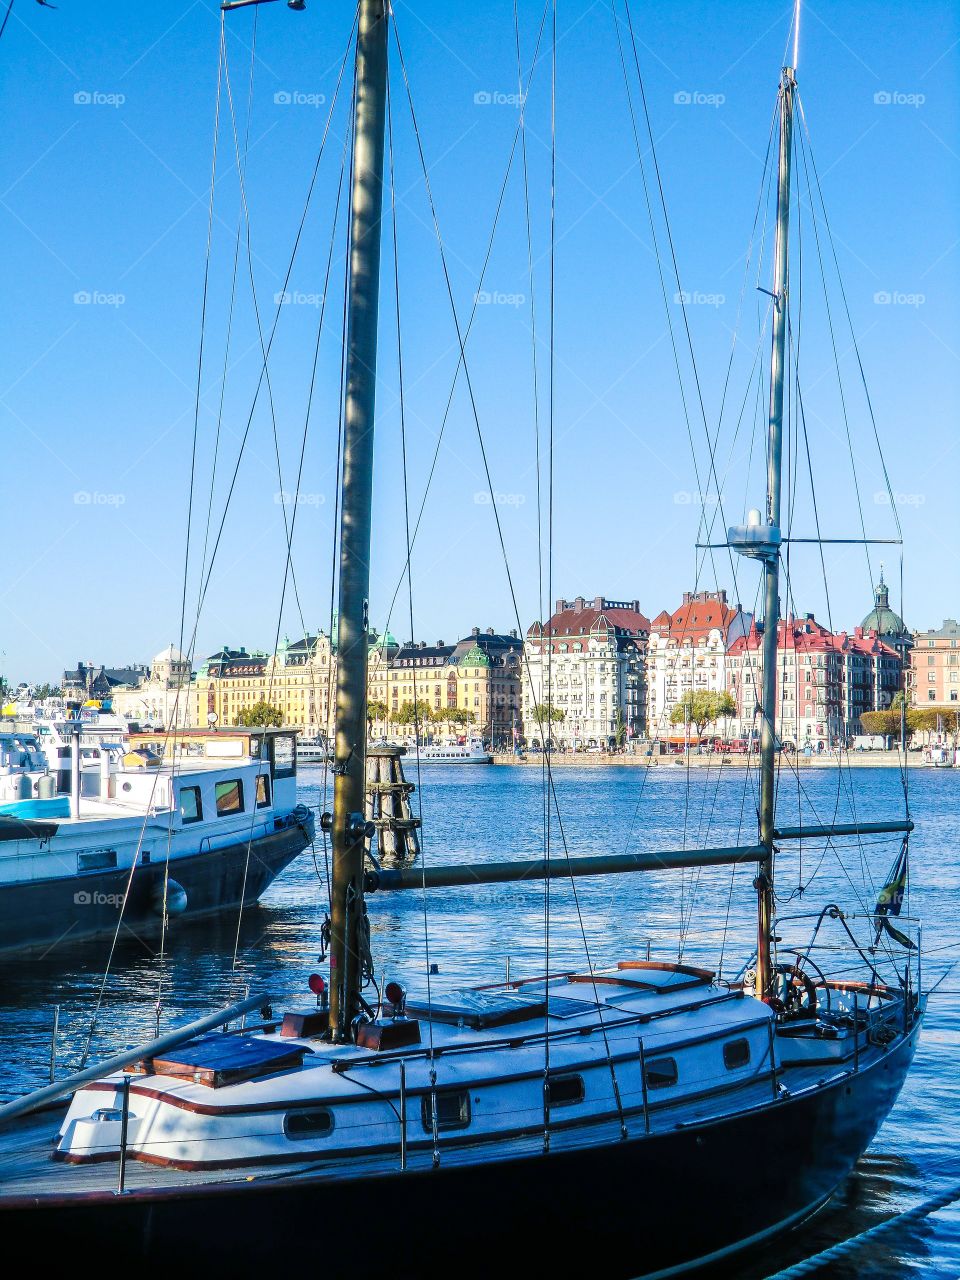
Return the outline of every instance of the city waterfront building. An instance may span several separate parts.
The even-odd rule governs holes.
[[[914,632],[907,687],[910,704],[919,708],[944,707],[950,710],[960,710],[960,625],[955,619],[946,618],[940,628]]]
[[[681,605],[673,612],[663,611],[652,620],[646,654],[647,724],[648,736],[664,741],[683,738],[685,730],[670,723],[673,709],[690,692],[722,692],[726,687],[726,655],[731,645],[749,632],[753,616],[728,602],[726,590],[684,592]]]
[[[113,687],[110,696],[111,707],[114,712],[128,720],[143,725],[184,728],[194,725],[195,701],[191,685],[192,671],[190,662],[172,643],[154,657],[142,680]]]
[[[332,733],[336,694],[336,647],[327,633],[319,630],[293,641],[285,637],[274,654],[225,647],[209,657],[199,668],[195,683],[193,703],[198,724],[207,724],[214,715],[218,724],[236,725],[242,710],[264,701],[281,711],[284,724],[299,727],[306,737]],[[372,699],[382,692],[382,675],[386,665],[397,649],[396,641],[388,633],[382,637],[370,631],[369,667]]]
[[[852,633],[833,634],[809,613],[801,618],[787,617],[779,622],[777,662],[777,706],[778,730],[781,740],[802,749],[822,750],[848,741],[851,736],[861,732],[860,717],[864,712],[888,709],[903,680],[901,655],[874,632],[867,634],[859,627]],[[763,682],[762,625],[752,624],[747,634],[733,641],[726,655],[726,683],[737,709],[727,729],[729,737],[758,741],[761,724],[759,701]]]
[[[639,601],[613,601],[600,596],[589,602],[581,596],[571,601],[558,599],[554,613],[545,623],[535,622],[527,631],[525,643],[525,668],[522,693],[524,735],[529,745],[541,745],[545,738],[566,749],[596,746],[606,748],[643,735],[645,724],[645,660],[651,623],[639,608]]]
[[[381,677],[370,681],[371,706],[374,699],[388,708],[389,723],[374,721],[393,737],[413,736],[414,723],[398,721],[405,705],[412,707],[415,701],[426,702],[437,725],[428,731],[444,733],[443,711],[460,712],[447,723],[449,730],[476,734],[495,747],[509,747],[521,717],[521,679],[523,647],[516,631],[500,634],[491,627],[483,631],[475,626],[469,635],[452,644],[407,643],[398,650]]]
[[[115,688],[136,686],[149,677],[149,668],[143,664],[134,664],[121,668],[107,668],[103,665],[97,666],[92,662],[79,661],[76,668],[64,670],[62,682],[63,695],[65,699],[84,702],[110,700]]]

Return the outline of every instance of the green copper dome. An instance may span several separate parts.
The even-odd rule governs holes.
[[[863,621],[862,626],[865,632],[874,631],[882,638],[886,636],[902,637],[907,633],[902,619],[889,607],[889,590],[885,583],[882,573],[875,591],[875,603],[874,608]]]

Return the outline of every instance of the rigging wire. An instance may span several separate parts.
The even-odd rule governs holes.
[[[386,95],[394,298],[396,322],[396,346],[405,538],[408,593],[408,619],[411,644],[415,642],[412,559],[406,414],[401,313],[401,300],[396,195],[393,111],[388,75]],[[421,900],[428,1013],[428,1042],[430,1069],[429,1073],[434,1167],[440,1164],[439,1143],[432,991],[432,985],[428,898],[426,886],[426,842],[423,838],[423,799],[420,743],[421,739],[417,691],[417,669],[412,667],[415,740],[416,744],[417,808],[421,826],[420,858],[421,874]]]

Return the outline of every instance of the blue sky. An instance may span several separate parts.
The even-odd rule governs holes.
[[[0,670],[13,679],[52,679],[77,660],[141,661],[178,639],[218,64],[219,14],[214,3],[147,5],[63,1],[56,11],[18,0],[2,40],[4,143],[0,157],[0,276],[4,298],[0,390],[8,538],[0,580]],[[716,431],[790,12],[774,3],[634,4],[631,11],[686,307],[668,278],[665,310],[609,5],[559,2],[558,27],[553,595],[636,598],[651,617],[694,586],[724,586],[752,606],[757,578],[749,567],[695,565],[701,508],[666,320],[690,322],[708,424]],[[797,79],[904,537],[905,616],[926,629],[960,610],[956,522],[957,464],[960,18],[950,2],[805,6]],[[530,289],[520,157],[516,157],[466,353],[497,500],[491,503],[463,378],[457,384],[414,556],[414,632],[427,641],[516,623],[493,515],[499,513],[523,628],[539,614],[536,469],[530,301],[536,303],[541,429],[548,423],[550,62],[538,63],[525,110],[535,278]],[[461,322],[470,317],[518,118],[512,1],[463,6],[416,0],[395,10]],[[280,484],[266,396],[255,412],[196,639],[200,658],[225,643],[270,648],[277,632],[288,494],[297,468],[339,174],[347,103],[340,97],[269,363],[283,480]],[[244,183],[260,320],[269,330],[351,26],[351,5],[315,0],[299,15],[278,4],[261,8]],[[832,267],[824,305],[812,225],[803,211],[794,248],[802,253],[800,381],[824,535],[857,536],[861,528],[849,454],[857,461],[864,525],[871,538],[896,535]],[[393,90],[410,503],[418,508],[457,363],[457,346],[401,81],[394,66]],[[312,629],[329,620],[342,269],[338,234],[296,521],[294,564],[304,619]],[[195,602],[217,424],[240,196],[227,94],[223,89],[205,340],[189,600]],[[383,626],[403,566],[404,528],[392,256],[384,255],[372,617]],[[750,373],[764,306],[753,257],[717,453],[725,515],[762,503],[761,456]],[[261,364],[245,250],[241,250],[212,511],[215,531]],[[899,551],[831,549],[829,613],[836,627],[853,627],[870,608],[870,578],[882,558],[899,597]],[[241,139],[246,126],[253,14],[228,19],[229,80]],[[828,617],[818,558],[795,551],[791,603]],[[689,362],[681,349],[682,383],[702,473],[707,455]],[[523,64],[529,69],[543,5],[519,2]],[[793,527],[813,533],[802,441]],[[389,622],[397,636],[410,634],[405,587]],[[280,633],[299,633],[299,610],[288,592]],[[833,321],[846,399],[839,400],[828,322]]]

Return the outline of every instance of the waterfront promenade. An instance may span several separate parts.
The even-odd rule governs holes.
[[[552,752],[551,758],[552,767],[603,767],[617,766],[676,769],[683,768],[744,768],[757,766],[757,756],[740,753],[669,754],[659,755],[576,752]],[[782,754],[781,765],[789,769],[818,769],[842,767],[900,769],[901,757],[895,752],[869,751],[851,751],[839,756],[832,751],[816,755]],[[496,765],[538,766],[544,758],[541,752],[528,753],[521,757],[510,753],[495,753],[493,759]],[[922,752],[910,751],[908,761],[909,768],[924,767]]]

